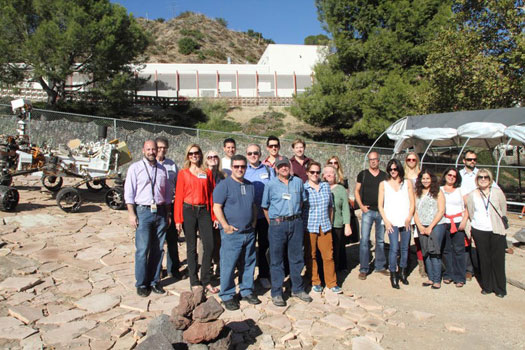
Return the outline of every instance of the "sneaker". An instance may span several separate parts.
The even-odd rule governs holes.
[[[249,304],[256,305],[261,303],[261,300],[258,299],[256,295],[252,293],[246,296],[242,297],[242,300],[247,301]]]
[[[309,303],[313,301],[313,299],[304,291],[302,291],[298,293],[292,293],[292,297],[294,297],[299,299],[302,301]]]
[[[262,288],[267,289],[271,289],[271,284],[268,278],[261,278],[260,277],[259,282]]]
[[[137,295],[142,296],[140,297],[145,297],[149,296],[149,295],[151,291],[148,287],[137,287]]]
[[[165,291],[161,285],[157,283],[158,284],[154,284],[151,288],[152,291],[157,294],[164,294],[165,292]]]
[[[283,297],[279,295],[279,296],[272,297],[272,301],[275,306],[280,307],[284,307],[286,306],[286,302],[284,301]]]
[[[312,286],[312,291],[318,293],[322,293],[323,289],[324,288],[320,285],[316,285]]]
[[[238,302],[238,301],[233,298],[225,301],[223,301],[224,308],[225,307],[227,310],[232,311],[239,310],[240,306]]]
[[[366,280],[367,276],[367,274],[363,272],[360,272],[358,276],[359,279],[362,280]]]
[[[338,294],[342,294],[343,292],[343,291],[339,286],[335,286],[331,288],[330,287],[330,291],[333,293]]]

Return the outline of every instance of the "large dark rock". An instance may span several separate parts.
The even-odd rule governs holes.
[[[172,315],[172,319],[171,320],[174,326],[177,330],[184,330],[188,328],[192,321],[188,318],[183,316],[177,315]]]
[[[206,302],[199,305],[193,311],[193,321],[206,322],[212,321],[218,319],[220,315],[224,312],[224,309],[214,297],[209,297]]]
[[[168,315],[163,314],[153,319],[148,325],[147,333],[148,337],[157,334],[161,334],[169,341],[170,345],[182,341],[182,331],[175,328],[175,327]]]
[[[173,346],[171,342],[161,333],[156,333],[152,335],[148,334],[147,338],[136,347],[136,350],[153,350],[151,349],[160,350],[173,350]]]
[[[198,322],[194,322],[187,330],[183,332],[183,339],[188,343],[195,344],[197,343],[208,342],[216,339],[224,327],[224,320],[216,320],[209,322],[204,323]]]
[[[195,307],[194,298],[193,294],[190,292],[182,292],[179,299],[179,304],[176,309],[172,310],[172,316],[174,314],[182,316],[190,316],[193,311]]]
[[[221,332],[216,340],[212,342],[208,343],[208,346],[209,350],[228,350],[232,349],[232,337],[233,331],[229,328],[225,327]]]

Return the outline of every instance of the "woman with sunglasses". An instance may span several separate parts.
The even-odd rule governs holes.
[[[421,171],[420,160],[419,156],[414,152],[409,152],[405,159],[404,167],[405,175],[405,179],[411,181],[415,191],[416,185],[416,181]],[[414,241],[416,248],[416,254],[418,262],[418,267],[420,275],[424,278],[428,277],[425,271],[425,265],[423,261],[423,256],[419,237],[418,232],[414,229]],[[412,228],[415,229],[415,223],[413,220],[412,224]]]
[[[306,276],[311,277],[312,291],[320,294],[323,290],[319,276],[316,255],[317,250],[320,251],[323,263],[323,270],[326,287],[332,292],[338,294],[342,293],[342,289],[337,284],[333,255],[332,230],[331,220],[333,213],[333,207],[330,186],[327,182],[320,182],[321,164],[312,160],[307,167],[307,172],[308,180],[304,185],[306,195],[306,199],[303,210],[303,218],[305,230],[304,250],[305,254]]]
[[[210,285],[210,270],[214,243],[212,227],[218,225],[212,210],[212,195],[215,183],[211,170],[204,167],[202,148],[195,144],[191,144],[186,148],[184,165],[178,174],[174,210],[174,217],[176,226],[179,231],[183,228],[186,239],[188,270],[191,287],[202,285],[211,293],[218,293],[218,289]],[[203,254],[201,270],[201,280],[198,275],[196,242],[198,229],[203,245]]]
[[[432,290],[441,288],[441,272],[442,266],[441,253],[443,240],[445,232],[444,216],[445,208],[445,201],[443,192],[440,190],[437,177],[428,170],[424,169],[420,173],[417,179],[415,192],[416,198],[416,208],[414,216],[414,220],[417,227],[421,243],[426,266],[428,273],[428,280],[422,283],[423,286],[431,286]]]
[[[333,228],[332,232],[333,248],[333,257],[336,271],[343,271],[347,270],[347,264],[345,246],[345,237],[352,235],[352,231],[350,223],[350,213],[347,193],[344,187],[338,183],[338,178],[337,169],[331,165],[326,165],[323,170],[322,178],[330,185],[331,192],[333,196]]]
[[[330,165],[334,167],[336,169],[337,173],[338,183],[344,187],[346,189],[348,189],[348,180],[344,175],[344,171],[340,160],[338,156],[332,156],[327,160],[326,165]]]
[[[445,222],[446,226],[445,237],[445,243],[443,251],[443,258],[446,268],[442,278],[445,284],[455,283],[456,287],[461,288],[466,282],[465,241],[465,229],[468,217],[466,210],[465,201],[461,192],[461,176],[455,167],[448,167],[444,173],[441,182],[441,188],[445,197]]]
[[[506,244],[505,228],[501,218],[506,215],[506,199],[504,194],[500,188],[496,187],[492,187],[493,181],[492,173],[487,169],[481,168],[476,175],[476,181],[477,189],[471,192],[466,198],[468,211],[471,222],[471,232],[476,245],[479,258],[481,278],[480,277],[481,293],[485,295],[493,293],[502,299],[506,294],[505,254]]]
[[[389,260],[390,279],[392,288],[399,289],[399,279],[403,284],[408,285],[407,272],[408,251],[410,240],[410,227],[412,218],[414,211],[414,193],[411,182],[404,179],[404,171],[400,161],[396,159],[391,159],[388,163],[386,168],[387,174],[386,180],[380,183],[378,197],[378,208],[384,224],[385,230],[388,234],[390,243]],[[397,269],[397,256],[400,251],[399,272],[399,277]]]
[[[215,182],[215,186],[221,181],[225,179],[230,173],[231,175],[231,170],[227,169],[222,169],[221,160],[217,152],[213,150],[209,150],[205,155],[204,164],[205,168],[210,170]],[[212,255],[212,260],[213,266],[212,270],[215,269],[215,276],[220,276],[220,252],[221,240],[220,231],[218,227],[213,227],[214,247]],[[198,256],[202,256],[202,252],[198,250]],[[202,248],[202,240],[200,245],[199,243],[199,248]]]

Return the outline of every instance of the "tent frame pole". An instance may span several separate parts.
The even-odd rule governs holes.
[[[372,150],[373,148],[377,143],[380,139],[382,137],[386,134],[386,129],[374,142],[369,148],[364,157],[363,168],[363,169],[367,169],[367,163],[368,155]]]
[[[432,145],[434,141],[434,139],[432,139],[426,149],[421,158],[420,162],[420,166],[422,167],[424,160],[425,157],[428,151]]]
[[[458,166],[459,160],[466,146],[470,140],[471,138],[469,137],[464,144],[461,149],[456,160],[455,165],[456,169]]]
[[[510,138],[506,144],[506,146],[504,150],[499,157],[497,166],[497,170],[496,175],[495,182],[498,183],[499,176],[500,170],[500,166],[502,159],[505,154],[507,148],[510,144],[513,139],[514,138]],[[519,157],[519,154],[518,155]]]

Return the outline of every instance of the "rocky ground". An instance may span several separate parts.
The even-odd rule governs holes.
[[[190,290],[188,279],[176,282],[167,278],[163,282],[168,293],[161,296],[153,294],[146,298],[140,298],[135,294],[133,270],[134,232],[127,224],[126,211],[113,211],[104,204],[102,194],[81,193],[86,199],[79,213],[67,215],[58,208],[51,193],[46,190],[41,192],[39,178],[15,178],[21,197],[15,213],[0,213],[0,349],[132,349],[145,339],[149,321],[163,313],[169,315],[178,302],[181,292]],[[225,311],[220,317],[233,331],[233,340],[236,349],[403,349],[407,348],[448,349],[478,348],[483,349],[523,349],[525,345],[525,293],[525,250],[514,247],[514,254],[507,254],[508,295],[503,299],[481,295],[478,283],[474,280],[461,289],[445,284],[439,291],[421,287],[422,279],[414,269],[409,278],[410,284],[393,291],[387,277],[372,273],[365,282],[357,279],[358,271],[354,268],[346,275],[339,276],[345,293],[338,296],[327,291],[322,294],[310,293],[315,301],[308,305],[290,298],[286,308],[277,308],[271,303],[269,291],[258,287],[257,291],[263,303],[254,307],[241,301],[241,309],[235,312]],[[525,225],[517,216],[511,216],[511,231],[515,232]],[[357,264],[357,246],[348,246],[351,267]],[[180,248],[183,258],[185,254],[183,243]]]

